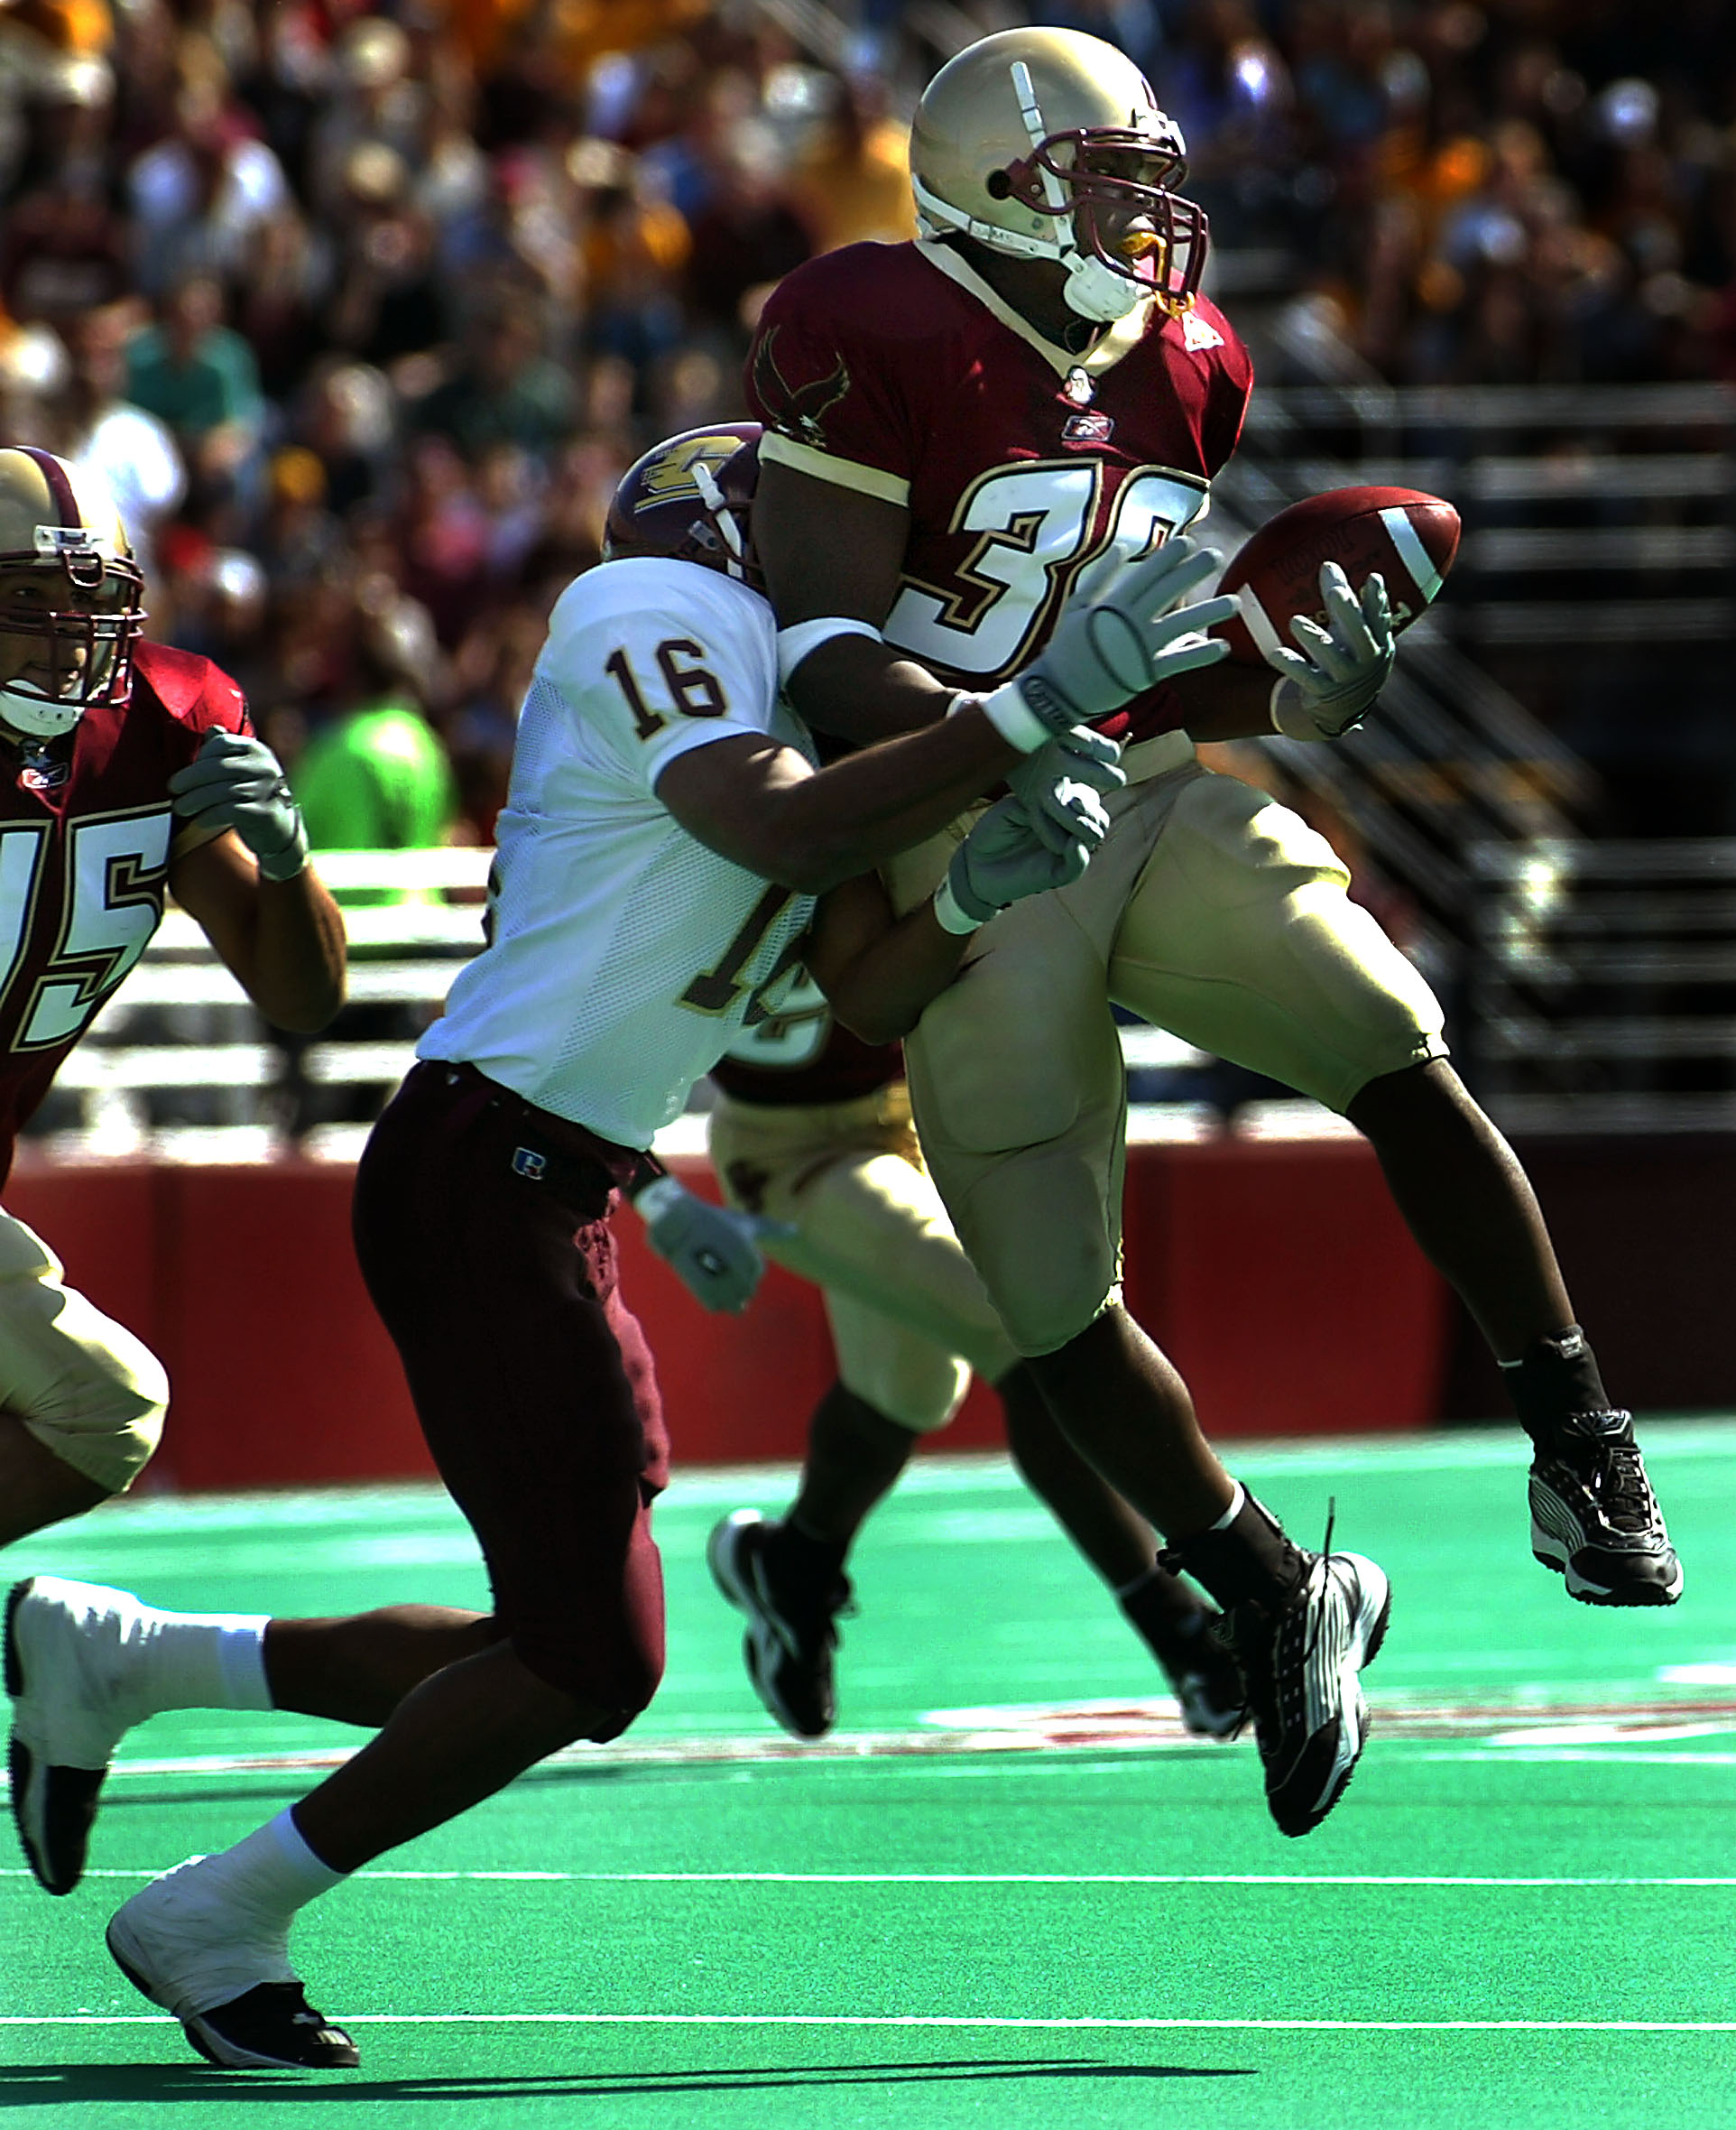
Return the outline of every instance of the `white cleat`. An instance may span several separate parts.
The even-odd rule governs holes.
[[[309,2005],[288,1958],[288,1924],[265,1923],[215,1887],[195,1857],[150,1884],[116,1911],[105,1934],[108,1949],[124,1974],[141,1993],[178,2018],[191,2046],[209,2061],[230,2068],[349,2069],[360,2061],[352,2039]]]
[[[14,1707],[8,1756],[12,1809],[27,1860],[40,1883],[53,1894],[69,1894],[83,1875],[100,1791],[115,1746],[143,1712],[125,1688],[130,1655],[150,1611],[126,1592],[40,1575],[14,1585],[6,1602],[4,1679]]]

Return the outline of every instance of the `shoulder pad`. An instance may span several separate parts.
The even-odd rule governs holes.
[[[237,684],[208,658],[146,640],[138,645],[134,657],[134,690],[143,685],[176,720],[200,731],[216,726],[242,732],[249,729],[245,699]]]

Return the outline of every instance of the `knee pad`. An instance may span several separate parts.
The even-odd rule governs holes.
[[[1031,1153],[1011,1159],[977,1181],[971,1193],[963,1236],[1017,1353],[1029,1357],[1054,1351],[1087,1328],[1119,1292],[1120,1239],[1104,1204],[1103,1177],[1073,1152]]]
[[[113,1495],[126,1492],[148,1462],[161,1440],[170,1397],[170,1383],[162,1363],[139,1339],[106,1318],[73,1290],[66,1290],[64,1306],[54,1320],[51,1364],[26,1390],[16,1410],[22,1424],[61,1462]]]

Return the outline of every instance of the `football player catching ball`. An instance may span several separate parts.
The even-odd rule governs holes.
[[[1200,1433],[1186,1385],[1122,1305],[1118,1278],[1125,1086],[1112,1003],[1344,1113],[1369,1138],[1418,1244],[1462,1293],[1499,1357],[1531,1445],[1532,1550],[1588,1603],[1667,1605],[1683,1582],[1625,1413],[1611,1408],[1522,1169],[1448,1063],[1440,1008],[1416,970],[1347,892],[1347,873],[1326,841],[1259,791],[1200,765],[1193,739],[1274,731],[1330,742],[1367,714],[1393,665],[1392,629],[1378,575],[1356,596],[1332,564],[1321,572],[1322,623],[1297,622],[1272,671],[1220,665],[1113,704],[1054,633],[1076,583],[1107,557],[1149,557],[1196,522],[1238,436],[1252,381],[1247,351],[1201,287],[1206,218],[1184,195],[1184,143],[1140,73],[1114,48],[1077,32],[1033,27],[991,34],[948,61],[919,99],[910,151],[920,237],[839,249],[790,273],[766,303],[748,366],[749,401],[768,431],[753,522],[790,702],[815,728],[860,744],[976,708],[1017,746],[1039,745],[1059,713],[1123,738],[1128,787],[1108,796],[1109,837],[1078,883],[998,914],[906,1045],[918,1130],[953,1225],[1063,1428],[1224,1607],[1254,1709],[1270,1809],[1286,1833],[1306,1833],[1339,1797],[1362,1745],[1361,1672],[1387,1621],[1385,1578],[1358,1556],[1303,1551],[1224,1469]],[[893,910],[916,907],[947,866],[957,829],[884,868]]]

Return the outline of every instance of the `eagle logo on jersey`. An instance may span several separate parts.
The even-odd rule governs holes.
[[[780,433],[819,450],[826,448],[822,421],[825,414],[846,396],[853,384],[848,368],[841,357],[829,375],[799,386],[791,386],[779,369],[772,347],[781,329],[774,326],[763,338],[754,357],[754,388],[762,403],[769,411],[771,425]]]

